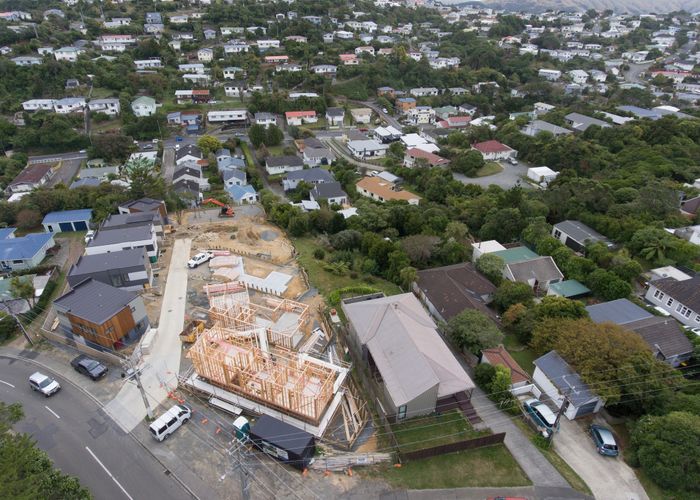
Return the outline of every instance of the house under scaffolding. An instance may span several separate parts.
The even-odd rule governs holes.
[[[255,301],[251,300],[245,284],[240,282],[231,282],[204,287],[209,300],[211,326],[202,333],[188,352],[196,376],[189,377],[187,385],[257,413],[266,413],[321,436],[336,412],[341,409],[348,441],[354,441],[364,425],[366,412],[364,406],[348,387],[349,366],[331,355],[327,360],[317,357],[308,350],[309,339],[302,343],[309,320],[308,306],[294,301],[256,294]]]

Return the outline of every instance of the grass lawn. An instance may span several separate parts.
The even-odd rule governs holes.
[[[531,484],[526,476],[504,445],[502,444],[483,448],[458,452],[416,461],[409,462],[398,468],[387,466],[376,468],[362,473],[381,477],[395,486],[410,489],[435,489],[465,487],[504,487],[527,486]]]
[[[484,177],[497,174],[503,171],[503,167],[495,162],[487,162],[483,167],[476,172],[476,177]]]
[[[528,373],[532,375],[534,371],[533,361],[537,358],[530,348],[521,344],[515,336],[507,333],[504,337],[504,345],[515,361]]]
[[[490,434],[485,431],[474,430],[458,410],[454,409],[440,415],[435,415],[427,417],[419,417],[391,426],[394,432],[402,452],[408,452],[474,438]]]
[[[246,163],[248,168],[255,168],[255,163],[254,159],[253,154],[250,149],[248,144],[244,142],[241,143],[241,148],[243,153],[245,157]]]
[[[267,147],[267,150],[271,156],[283,156],[284,154],[284,150],[286,146],[283,144],[279,144],[281,145]]]
[[[349,273],[345,275],[341,276],[336,275],[329,272],[324,269],[322,263],[313,257],[313,251],[319,246],[315,237],[304,237],[302,238],[290,238],[299,255],[299,262],[305,269],[308,274],[311,284],[319,290],[321,294],[327,295],[334,290],[352,286],[370,286],[382,291],[388,295],[392,295],[401,293],[400,288],[396,285],[380,278],[358,274],[358,278],[352,278]]]

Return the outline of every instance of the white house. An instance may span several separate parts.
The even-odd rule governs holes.
[[[263,51],[265,50],[272,49],[276,49],[280,47],[280,41],[275,39],[268,39],[266,40],[258,40],[256,43],[258,49]]]
[[[589,76],[587,72],[579,69],[568,71],[568,75],[574,83],[582,85],[587,83]]]
[[[435,96],[439,95],[439,90],[434,87],[430,87],[426,88],[413,88],[409,90],[409,94],[414,97],[422,97]]]
[[[365,159],[380,158],[385,156],[389,146],[373,139],[369,139],[367,140],[352,140],[347,143],[348,148],[355,158]]]
[[[551,182],[557,177],[558,173],[554,171],[548,167],[545,166],[533,167],[528,168],[527,174],[527,178],[543,186],[547,186]]]
[[[95,255],[114,252],[134,248],[144,248],[150,259],[153,263],[158,258],[158,243],[156,231],[153,225],[144,225],[130,228],[121,228],[110,230],[99,230],[85,248],[85,255]]]
[[[561,78],[561,71],[558,70],[546,69],[543,68],[538,71],[538,76],[545,79],[549,81],[555,81]]]
[[[160,58],[149,58],[151,59],[139,60],[134,60],[134,64],[138,71],[139,70],[149,69],[156,68],[162,68],[162,63]]]
[[[481,153],[484,160],[488,161],[503,160],[517,157],[517,151],[504,144],[501,143],[495,140],[489,140],[472,145],[472,149]]]
[[[141,96],[136,99],[131,103],[132,111],[136,117],[141,117],[150,116],[155,114],[157,109],[157,105],[155,99],[147,96]]]
[[[203,48],[198,50],[197,55],[199,61],[206,62],[211,62],[213,59],[214,53],[213,49],[209,48]]]
[[[417,125],[420,124],[429,124],[435,122],[436,112],[432,107],[426,106],[416,106],[415,108],[409,109],[406,116],[409,123]]]
[[[61,114],[66,114],[83,111],[86,106],[86,100],[82,97],[69,97],[57,100],[56,100],[54,104],[54,112]]]
[[[79,55],[85,52],[83,49],[76,47],[62,47],[62,48],[55,50],[53,54],[57,61],[64,61],[73,62],[77,61]]]
[[[37,110],[53,111],[56,100],[52,99],[31,99],[22,103],[22,106],[25,111],[39,111]]]
[[[248,119],[248,113],[246,109],[236,109],[234,110],[229,110],[209,111],[207,114],[207,118],[208,122],[213,123],[229,122],[242,123],[247,123]]]
[[[672,316],[684,325],[692,327],[700,327],[700,295],[697,290],[700,290],[700,276],[696,276],[688,279],[677,279],[673,277],[667,277],[662,279],[651,281],[645,296],[646,300],[655,306],[665,310]]]
[[[120,102],[118,98],[105,98],[103,99],[95,99],[88,102],[88,107],[91,112],[98,112],[106,114],[111,116],[115,116],[119,115],[120,111]]]

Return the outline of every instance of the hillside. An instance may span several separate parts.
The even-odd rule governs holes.
[[[619,13],[627,12],[636,14],[652,12],[661,13],[683,10],[690,12],[700,11],[700,0],[669,0],[662,2],[654,0],[484,0],[480,2],[490,7],[503,8],[508,10],[538,12],[550,9],[559,10],[586,10],[591,8],[601,11],[607,9],[611,9]],[[451,5],[462,2],[452,2],[444,0],[440,3]]]

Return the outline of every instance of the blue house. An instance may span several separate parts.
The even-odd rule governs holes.
[[[231,186],[227,186],[226,190],[233,201],[235,205],[240,205],[252,203],[256,202],[258,200],[258,196],[256,190],[250,185],[245,185],[241,186],[237,185],[233,185]]]
[[[16,231],[16,228],[10,227],[8,228],[0,228],[0,240],[15,238],[14,232]]]
[[[60,211],[48,213],[42,221],[45,231],[51,233],[56,232],[87,231],[92,217],[92,209],[82,209],[78,210]]]
[[[40,264],[46,255],[46,251],[55,245],[52,233],[34,233],[26,235],[22,237],[16,237],[10,232],[4,239],[0,239],[0,271],[10,271],[28,269],[35,267]]]

